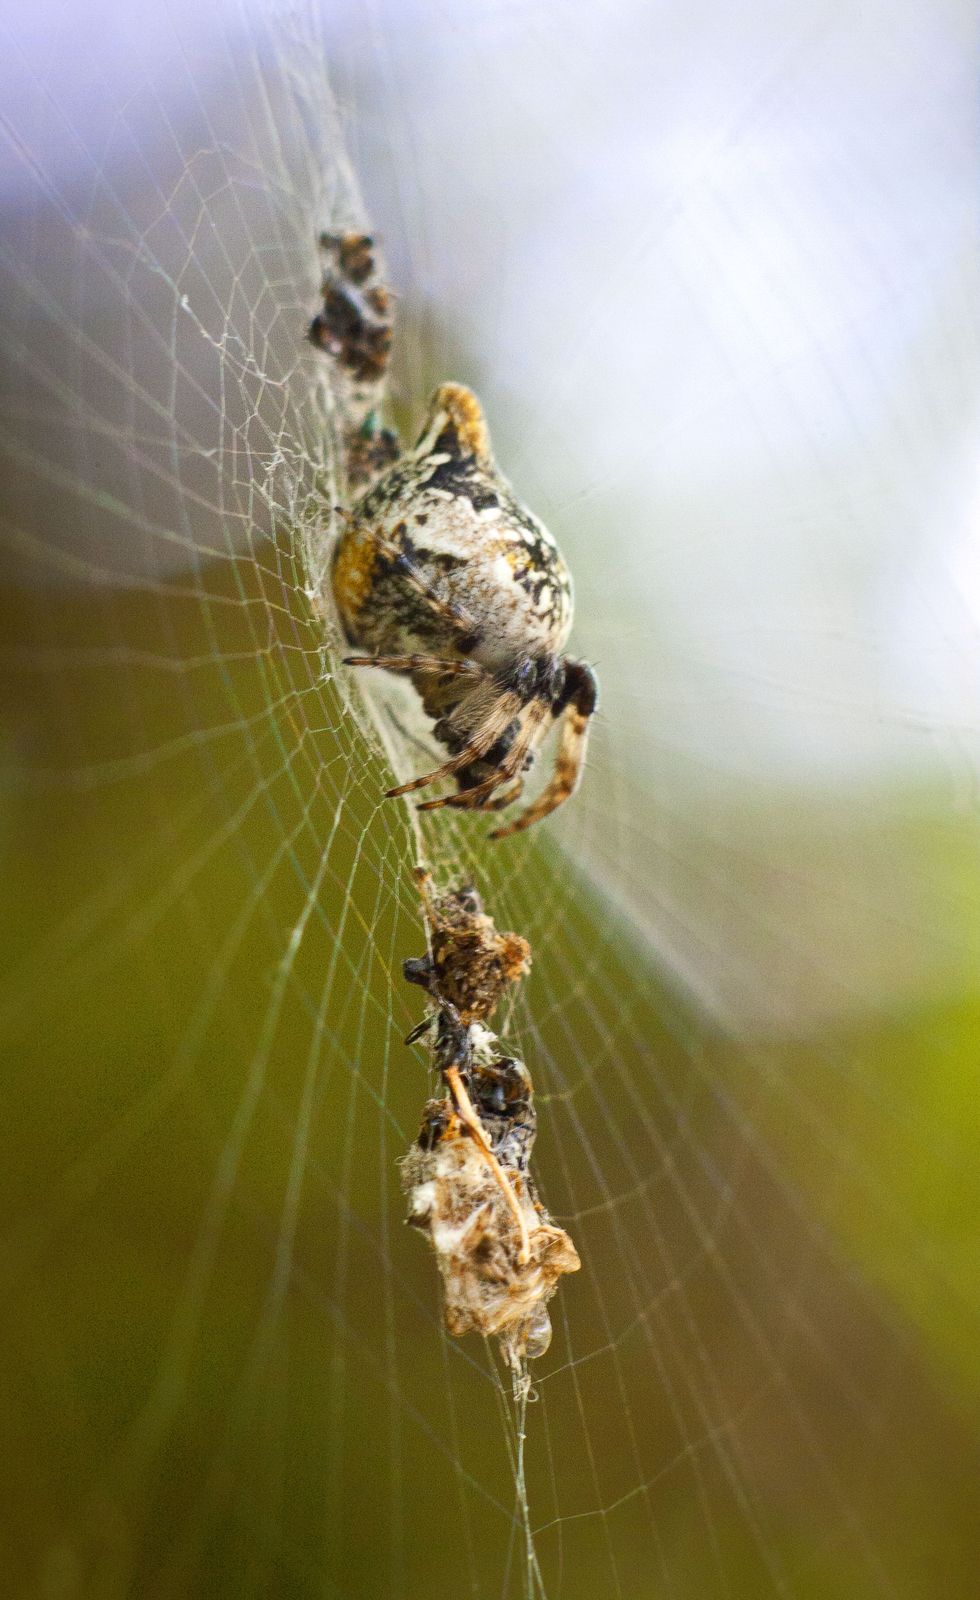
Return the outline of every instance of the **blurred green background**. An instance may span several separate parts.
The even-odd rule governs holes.
[[[314,630],[247,565],[203,572],[194,597],[132,591],[106,599],[6,596],[4,919],[11,980],[5,997],[4,1524],[12,1594],[433,1594],[522,1588],[505,1410],[485,1352],[441,1334],[432,1261],[403,1221],[395,1164],[413,1135],[427,1085],[422,1056],[400,1043],[419,1010],[397,969],[423,942],[408,870],[414,847],[404,823],[376,804],[383,775],[319,673]],[[529,1423],[528,1493],[549,1593],[687,1594],[970,1594],[976,1531],[976,1005],[935,1005],[794,1040],[726,1035],[682,1002],[544,842],[509,858],[494,898],[501,923],[525,929],[536,947],[533,974],[510,1029],[543,1086],[538,1168],[551,1205],[573,1231],[585,1269],[562,1289]],[[263,658],[251,647],[255,617],[278,614],[282,633]],[[64,671],[52,672],[37,639],[55,639]],[[937,830],[921,824],[923,860]]]
[[[963,552],[975,495],[961,445],[975,415],[975,355],[959,319],[972,298],[957,50],[972,25],[963,7],[897,8],[853,23],[841,10],[648,12],[628,4],[560,26],[559,10],[480,5],[465,28],[429,9],[349,7],[134,19],[107,5],[100,34],[78,9],[10,20],[11,162],[5,177],[0,668],[3,1163],[0,1558],[4,1592],[42,1597],[597,1596],[626,1600],[973,1596],[978,1566],[978,913],[974,590]],[[453,375],[480,386],[505,470],[560,536],[579,585],[576,647],[598,663],[604,698],[585,787],[557,824],[493,849],[473,819],[438,817],[420,837],[408,811],[381,801],[390,756],[412,765],[383,704],[360,702],[311,599],[326,557],[338,404],[301,337],[316,293],[315,230],[363,216],[348,150],[389,247],[402,320],[393,399],[409,432],[432,382]],[[421,849],[445,881],[477,880],[499,923],[531,939],[534,967],[502,1029],[539,1088],[539,1184],[584,1260],[560,1291],[526,1426],[527,1513],[540,1569],[528,1572],[510,1390],[489,1349],[442,1333],[433,1260],[404,1220],[397,1170],[431,1088],[424,1049],[402,1043],[422,1010],[400,967],[425,941],[411,871]]]

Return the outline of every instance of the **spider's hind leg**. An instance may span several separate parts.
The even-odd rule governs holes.
[[[471,661],[417,654],[386,656],[351,655],[342,658],[345,665],[381,668],[397,674],[415,675],[421,673],[448,676],[483,676],[483,669]]]
[[[541,727],[551,714],[550,705],[545,701],[535,698],[526,707],[526,713],[518,725],[518,731],[509,744],[509,748],[500,760],[493,763],[487,776],[458,794],[421,803],[419,809],[425,811],[445,807],[483,809],[493,792],[505,788],[509,793],[513,781],[519,778],[532,762]],[[510,799],[516,798],[511,792]]]
[[[485,712],[475,724],[475,731],[467,733],[452,728],[451,719],[443,717],[435,726],[436,737],[452,752],[451,758],[435,769],[386,792],[387,797],[399,796],[426,787],[434,782],[451,777],[481,761],[503,736],[522,708],[522,701],[514,690],[502,689],[494,691],[491,683]],[[434,809],[455,797],[450,796],[442,800],[424,805],[421,809]],[[500,780],[494,780],[493,786],[516,774],[500,768]],[[467,699],[481,692],[479,684]]]

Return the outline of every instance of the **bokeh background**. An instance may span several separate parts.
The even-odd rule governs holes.
[[[960,3],[642,4],[251,4],[145,11],[44,1],[3,17],[0,801],[3,1080],[0,1559],[6,1592],[43,1597],[591,1596],[822,1600],[973,1595],[978,1561],[978,721],[976,7]],[[561,539],[578,584],[575,648],[596,663],[604,694],[585,787],[548,827],[494,848],[474,821],[439,816],[421,836],[410,812],[379,801],[389,771],[419,763],[385,698],[361,699],[317,603],[336,501],[337,396],[303,333],[317,294],[316,232],[367,220],[383,241],[400,315],[391,409],[409,433],[433,382],[455,376],[482,394],[503,468]],[[401,1043],[421,1011],[399,968],[424,940],[410,869],[422,853],[446,882],[475,877],[498,918],[532,940],[535,967],[505,1026],[539,1086],[539,1182],[585,1263],[559,1293],[553,1349],[537,1366],[522,1463],[509,1386],[489,1349],[443,1335],[432,1261],[403,1221],[397,1169],[430,1088],[424,1051]]]

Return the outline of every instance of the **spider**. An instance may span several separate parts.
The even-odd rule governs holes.
[[[344,634],[359,653],[343,658],[351,666],[380,668],[409,678],[449,759],[429,772],[386,791],[388,797],[400,796],[452,777],[459,792],[422,802],[421,811],[448,807],[499,812],[518,799],[541,742],[555,722],[562,726],[553,773],[538,797],[519,816],[492,831],[495,839],[524,829],[552,812],[575,792],[583,773],[588,729],[597,701],[597,680],[588,664],[561,654],[573,621],[571,576],[550,533],[517,499],[495,464],[483,412],[474,393],[457,383],[437,387],[416,445],[392,461],[397,442],[378,422],[376,406],[348,436],[352,484],[369,484],[353,503],[334,553],[331,584]],[[373,295],[371,240],[351,235],[325,241],[332,251],[324,281],[324,310],[312,323],[311,338],[345,365],[359,384],[373,380],[377,399],[387,358],[388,298]],[[365,307],[365,328],[358,327],[359,307]]]

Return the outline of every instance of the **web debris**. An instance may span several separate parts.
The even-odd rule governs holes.
[[[526,1362],[544,1354],[552,1341],[548,1306],[562,1275],[579,1270],[581,1260],[569,1235],[552,1221],[539,1198],[529,1170],[537,1124],[532,1081],[524,1062],[507,1054],[487,1025],[504,991],[528,970],[531,948],[518,933],[498,933],[476,890],[468,885],[440,896],[433,891],[429,875],[420,868],[416,875],[431,930],[430,956],[404,962],[404,977],[426,988],[437,1008],[408,1039],[431,1033],[433,1060],[448,1091],[444,1098],[427,1102],[418,1137],[401,1164],[402,1184],[408,1199],[408,1222],[428,1234],[442,1279],[445,1328],[454,1337],[473,1331],[498,1340],[504,1361],[517,1379],[526,1379]]]

